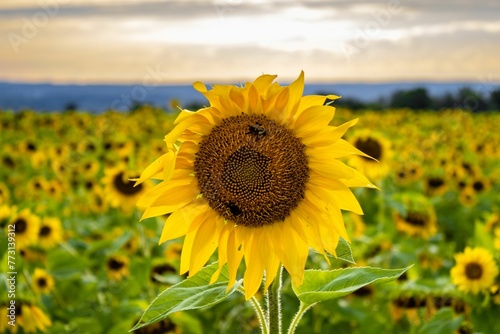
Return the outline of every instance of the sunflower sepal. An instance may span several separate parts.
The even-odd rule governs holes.
[[[303,284],[299,286],[292,286],[294,292],[303,305],[313,305],[317,303],[342,297],[351,293],[367,285],[374,283],[383,283],[395,280],[408,270],[411,266],[399,269],[387,269],[371,267],[357,267],[329,270],[305,270]]]
[[[229,274],[226,266],[223,267],[219,276],[215,283],[210,284],[212,276],[219,267],[218,262],[214,262],[200,270],[194,275],[179,283],[168,288],[159,294],[151,303],[145,311],[137,323],[130,331],[131,332],[162,320],[174,312],[203,308],[212,306],[221,302],[238,290],[242,284],[242,279],[238,280],[227,292],[227,286],[229,279]]]

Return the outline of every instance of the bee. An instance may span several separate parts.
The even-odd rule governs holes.
[[[265,128],[259,123],[257,122],[256,124],[252,125],[249,126],[249,130],[247,133],[247,134],[251,134],[255,136],[256,136],[257,140],[258,140],[264,136],[265,136],[267,132]]]

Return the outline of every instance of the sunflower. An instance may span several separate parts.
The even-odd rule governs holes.
[[[394,321],[398,321],[405,317],[413,325],[419,325],[421,322],[421,318],[418,312],[418,310],[426,306],[426,300],[425,296],[421,296],[418,292],[414,292],[406,292],[405,295],[399,296],[393,300],[390,305],[390,312],[391,316]]]
[[[7,328],[13,333],[16,333],[20,330],[17,328],[22,328],[23,333],[30,333],[45,332],[48,327],[52,325],[50,318],[38,307],[29,302],[21,301],[17,301],[15,305],[15,309],[11,311],[6,304],[0,307],[1,313],[0,330],[3,334]],[[11,312],[13,312],[15,317],[15,327],[8,324],[5,322],[9,321]]]
[[[46,217],[42,219],[42,220],[38,234],[38,241],[39,245],[45,249],[49,249],[55,247],[58,243],[62,241],[63,237],[63,231],[60,219],[55,217]]]
[[[494,248],[498,250],[500,250],[500,227],[496,227],[494,231]]]
[[[39,268],[36,268],[33,275],[33,287],[35,291],[39,293],[46,294],[52,291],[54,287],[54,278],[43,269]]]
[[[134,182],[130,181],[130,179],[138,175],[129,171],[123,166],[119,166],[114,168],[110,168],[106,170],[104,179],[106,199],[112,208],[113,207],[120,208],[124,213],[131,213],[138,200],[145,192],[149,186],[148,181],[138,186],[134,187]]]
[[[374,181],[383,179],[387,175],[390,170],[390,165],[392,154],[390,142],[381,134],[370,130],[363,130],[355,132],[357,133],[348,140],[353,146],[361,151],[366,153],[370,157],[359,155],[353,155],[349,161],[352,166],[358,169]]]
[[[15,229],[16,247],[22,249],[28,246],[37,242],[38,238],[38,234],[40,223],[40,218],[32,213],[29,209],[24,209],[13,216],[10,221],[8,225],[14,225]]]
[[[485,291],[493,285],[498,272],[498,268],[491,253],[486,249],[478,247],[474,248],[466,247],[464,252],[455,255],[456,265],[451,270],[451,277],[453,284],[457,285],[459,290],[476,294],[481,291]]]
[[[418,194],[413,194],[407,193],[402,196],[402,201],[405,207],[404,212],[394,212],[394,219],[397,231],[403,232],[411,236],[418,236],[424,238],[428,238],[434,235],[437,231],[437,223],[435,209],[425,196]]]
[[[0,183],[0,204],[3,204],[8,202],[10,197],[10,193],[8,188],[7,187],[4,183]]]
[[[115,281],[120,281],[124,277],[129,275],[129,258],[125,256],[119,255],[114,255],[109,257],[106,264],[106,268],[107,274],[109,279]]]
[[[182,110],[175,122],[175,127],[165,138],[167,152],[146,168],[137,181],[137,185],[150,178],[162,180],[139,200],[138,206],[145,209],[142,219],[171,213],[164,226],[159,243],[185,236],[181,258],[180,272],[192,276],[201,269],[218,247],[219,270],[212,276],[212,282],[216,281],[223,266],[227,263],[230,278],[228,288],[234,284],[240,263],[244,259],[246,269],[243,278],[246,299],[252,297],[260,287],[265,272],[265,291],[275,278],[281,262],[291,276],[294,286],[302,284],[309,246],[326,256],[326,252],[334,255],[340,236],[349,241],[340,210],[362,214],[362,209],[349,187],[375,187],[361,173],[336,159],[356,154],[369,157],[341,138],[348,129],[357,123],[357,118],[337,127],[329,125],[336,109],[323,103],[326,99],[335,100],[338,96],[302,96],[305,81],[302,73],[289,87],[274,83],[275,75],[263,75],[241,87],[217,84],[210,91],[199,81],[193,86],[208,99],[211,105],[196,112]]]

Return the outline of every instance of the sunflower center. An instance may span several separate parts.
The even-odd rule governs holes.
[[[124,177],[124,173],[122,172],[121,172],[114,177],[113,182],[115,189],[125,196],[132,196],[142,191],[142,184],[140,184],[134,187],[134,182],[126,180]]]
[[[27,228],[27,223],[25,219],[23,218],[18,218],[14,223],[16,232],[19,233],[24,233]]]
[[[484,185],[482,181],[476,181],[473,183],[473,187],[476,192],[480,192],[484,189]]]
[[[427,216],[417,212],[413,212],[409,211],[407,215],[405,220],[412,225],[416,226],[423,227],[427,225]]]
[[[123,268],[125,264],[121,261],[113,258],[108,261],[108,267],[109,269],[114,271],[118,271],[122,268]]]
[[[51,228],[52,227],[44,225],[46,226],[42,226],[39,233],[39,236],[45,237],[49,235],[50,235],[51,231]]]
[[[249,227],[258,227],[284,220],[304,197],[305,188],[309,175],[308,163],[304,145],[290,130],[263,115],[242,115],[225,118],[221,123],[213,128],[210,134],[204,137],[200,143],[194,166],[201,194],[206,198],[211,208],[228,220]]]
[[[382,148],[380,143],[376,140],[372,138],[369,137],[365,139],[361,139],[356,140],[355,145],[355,147],[375,159],[379,160],[382,156]],[[372,160],[365,157],[362,157],[369,160]]]
[[[428,180],[428,184],[430,188],[434,188],[435,189],[440,187],[444,185],[444,180],[438,177],[433,177],[429,179]]]
[[[483,271],[482,266],[477,263],[473,262],[469,263],[468,263],[465,268],[465,273],[467,277],[468,278],[472,280],[478,279],[482,277]]]
[[[43,288],[45,288],[47,286],[47,282],[45,278],[39,278],[37,281],[37,283],[38,287]]]

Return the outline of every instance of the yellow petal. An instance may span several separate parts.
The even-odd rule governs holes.
[[[330,160],[325,160],[323,156],[319,156],[316,151],[313,154],[312,150],[308,151],[310,160],[309,163],[309,168],[311,169],[310,178],[310,182],[315,182],[315,180],[322,181],[326,178],[325,185],[328,185],[330,179],[350,179],[355,176],[352,168],[348,166],[342,162],[334,159]]]
[[[228,237],[228,249],[227,251],[229,280],[228,281],[228,290],[235,284],[237,275],[237,271],[243,257],[243,252],[240,248],[240,244],[237,241],[237,230],[241,227],[236,227],[231,230]]]
[[[306,146],[320,147],[325,150],[332,151],[331,147],[324,147],[327,146],[332,145],[340,139],[350,127],[354,126],[358,121],[358,119],[354,119],[337,127],[329,126],[318,131],[310,133],[301,140]]]
[[[182,208],[175,211],[168,217],[164,225],[160,239],[159,244],[161,244],[166,241],[175,239],[187,234],[190,226],[205,218],[208,209],[208,205],[199,203],[201,201],[196,201],[187,205]]]
[[[296,234],[294,230],[285,225],[281,224],[282,226],[280,245],[281,245],[280,259],[283,265],[290,275],[294,286],[300,286],[302,283],[304,275],[304,270],[308,255],[308,245]]]
[[[261,96],[265,96],[267,91],[271,85],[274,80],[276,79],[277,75],[269,75],[265,74],[260,76],[253,82],[253,86],[257,89],[257,91]]]
[[[164,193],[155,200],[153,202],[150,206],[169,206],[178,205],[179,203],[183,203],[187,204],[196,198],[199,192],[196,180],[193,176],[188,184],[184,184],[176,185],[168,188]]]
[[[218,270],[212,275],[211,279],[210,284],[216,282],[224,265],[227,263],[228,255],[228,244],[229,234],[234,227],[231,223],[226,223],[222,229],[219,235],[218,248]]]
[[[264,262],[260,255],[260,248],[263,246],[259,243],[260,241],[260,235],[263,233],[261,228],[254,229],[252,238],[248,242],[248,248],[245,252],[245,263],[246,267],[244,275],[243,282],[245,290],[245,297],[247,300],[251,298],[257,292],[261,285],[263,277],[264,271]]]
[[[194,238],[190,261],[190,270],[189,268],[190,275],[196,274],[206,263],[214,252],[217,247],[217,243],[218,235],[222,227],[219,219],[214,211],[210,210],[206,216],[204,221],[197,230]],[[213,212],[213,214],[209,213]]]
[[[184,239],[181,256],[180,267],[180,275],[184,274],[189,271],[190,264],[189,262],[191,258],[192,249],[193,245],[194,238],[196,233],[194,232],[186,235]],[[189,277],[192,277],[191,273],[189,273]]]
[[[162,171],[164,167],[167,160],[169,160],[169,153],[166,153],[157,159],[144,170],[139,178],[135,180],[136,182],[134,186],[135,186],[143,182],[147,179],[151,178],[158,173]],[[172,160],[168,162],[172,163]]]
[[[294,128],[295,135],[299,138],[305,137],[311,133],[314,133],[328,125],[334,116],[335,112],[335,108],[326,106],[314,106],[305,110],[300,114],[296,120]]]
[[[307,186],[315,195],[327,202],[334,203],[338,207],[343,210],[347,210],[363,216],[363,212],[356,198],[347,186],[345,186],[341,181],[332,180],[332,188],[328,189],[311,183]]]

